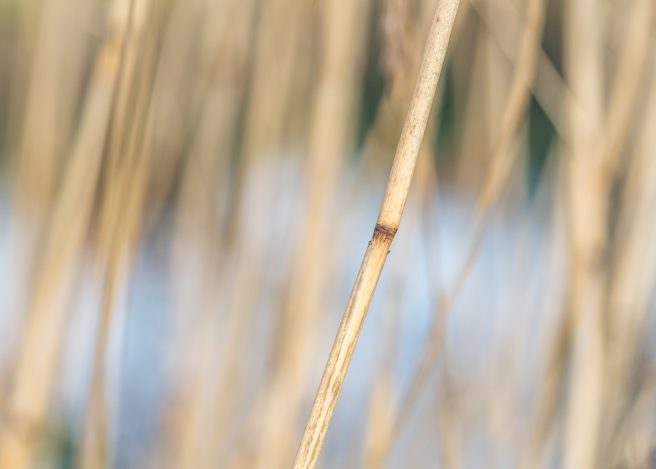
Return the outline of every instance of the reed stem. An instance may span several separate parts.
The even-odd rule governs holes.
[[[364,320],[393,238],[398,228],[407,197],[416,162],[444,61],[449,40],[460,0],[443,0],[438,3],[426,43],[418,78],[392,166],[386,190],[372,238],[366,251],[337,335],[330,354],[296,458],[295,469],[310,468],[315,466]]]

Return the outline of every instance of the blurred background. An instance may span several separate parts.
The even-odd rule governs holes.
[[[376,218],[437,0],[0,0],[0,468],[290,468],[326,359]],[[462,0],[403,219],[361,335],[319,463],[323,468],[656,468],[656,69],[654,0]]]

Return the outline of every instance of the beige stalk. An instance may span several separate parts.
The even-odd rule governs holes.
[[[442,0],[437,7],[432,25],[427,40],[414,94],[406,118],[389,178],[387,187],[373,235],[365,254],[336,338],[331,351],[296,458],[295,468],[310,468],[315,466],[349,364],[372,297],[394,236],[398,228],[408,193],[412,176],[445,57],[449,39],[459,4],[459,0]]]

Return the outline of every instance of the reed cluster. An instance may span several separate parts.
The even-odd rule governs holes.
[[[0,468],[144,468],[479,467],[648,468],[656,465],[656,242],[656,55],[656,4],[651,0],[210,0],[0,0]]]

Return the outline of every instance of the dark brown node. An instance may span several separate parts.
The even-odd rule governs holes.
[[[391,242],[397,232],[397,228],[393,227],[389,227],[381,224],[376,224],[373,236],[373,239],[379,239],[386,242]]]

